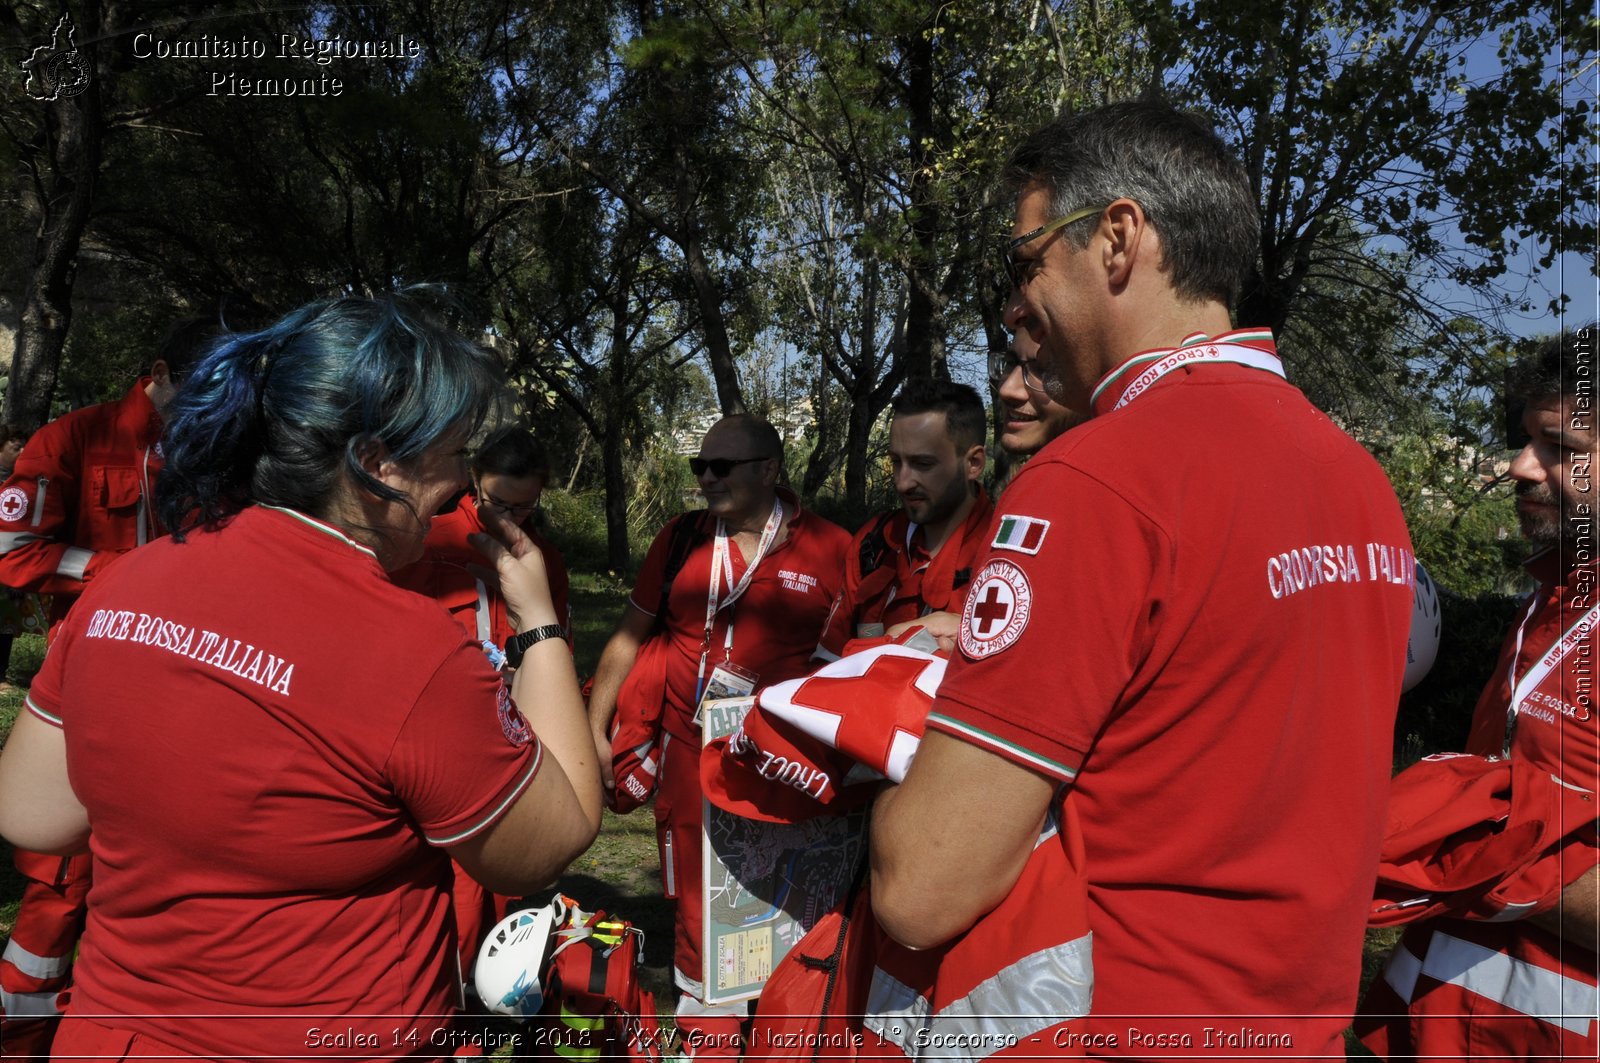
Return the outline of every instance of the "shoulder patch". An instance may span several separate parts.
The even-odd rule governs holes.
[[[29,499],[26,493],[19,488],[12,487],[0,492],[0,519],[8,521],[17,521],[26,516],[29,506]]]
[[[1050,526],[1050,521],[1021,515],[1005,514],[999,518],[996,534],[991,544],[992,548],[1010,550],[1033,555],[1038,554]]]
[[[502,681],[497,694],[497,708],[500,724],[507,740],[514,746],[525,746],[532,740],[532,729],[513,701],[506,687]]]
[[[973,660],[981,659],[1004,650],[1017,641],[1027,624],[1031,611],[1032,596],[1031,585],[1026,573],[1013,562],[1003,559],[992,559],[982,568],[974,579],[964,607],[959,642],[963,654]]]

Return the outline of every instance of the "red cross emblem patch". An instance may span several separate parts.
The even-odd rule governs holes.
[[[1026,626],[1031,610],[1032,593],[1027,574],[1013,562],[995,558],[983,567],[972,582],[972,588],[966,599],[959,641],[962,653],[971,659],[981,659],[1005,649],[1017,641]]]
[[[13,522],[22,519],[27,513],[29,506],[29,499],[26,493],[20,489],[12,487],[0,492],[0,519]]]

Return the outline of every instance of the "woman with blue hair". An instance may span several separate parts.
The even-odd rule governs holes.
[[[54,644],[0,760],[0,831],[20,846],[63,854],[89,847],[96,877],[71,1000],[53,1051],[57,1057],[351,1058],[450,1054],[459,983],[449,907],[450,856],[492,890],[517,896],[546,885],[595,838],[601,810],[599,775],[569,652],[557,622],[540,553],[509,521],[492,519],[480,545],[518,622],[507,655],[519,662],[510,690],[437,604],[391,585],[386,573],[418,559],[431,517],[466,485],[466,443],[499,398],[499,373],[487,354],[435,321],[415,297],[402,295],[308,305],[264,331],[227,338],[198,366],[173,404],[158,499],[172,536],[130,553],[92,581]]]

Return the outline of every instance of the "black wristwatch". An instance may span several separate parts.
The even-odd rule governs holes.
[[[527,650],[537,643],[550,638],[566,639],[566,631],[560,624],[548,624],[509,637],[504,647],[506,666],[514,668],[519,666]]]

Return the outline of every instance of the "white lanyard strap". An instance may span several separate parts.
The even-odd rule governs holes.
[[[1229,363],[1243,365],[1271,372],[1281,378],[1286,377],[1280,359],[1274,354],[1239,344],[1224,341],[1215,343],[1202,342],[1164,352],[1159,352],[1133,359],[1119,367],[1101,381],[1092,394],[1091,405],[1095,404],[1103,392],[1117,380],[1125,377],[1129,369],[1141,365],[1146,366],[1126,384],[1112,409],[1121,408],[1140,396],[1162,377],[1176,369],[1195,364]]]
[[[1520,680],[1516,679],[1515,670],[1528,624],[1537,610],[1540,600],[1540,592],[1536,591],[1518,627],[1515,646],[1508,668],[1508,683],[1511,693],[1507,714],[1503,754],[1509,757],[1521,703],[1540,686],[1553,670],[1557,668],[1576,645],[1591,634],[1600,618],[1600,603],[1594,605],[1569,626],[1559,639],[1530,667]]]
[[[485,583],[480,579],[474,578],[476,594],[476,601],[474,610],[476,623],[476,630],[478,641],[482,643],[491,641],[492,632],[491,623],[491,607]]]
[[[716,527],[707,599],[707,606],[697,687],[702,686],[716,614],[719,610],[732,607],[748,588],[757,568],[771,547],[782,524],[783,508],[781,499],[776,499],[772,511],[764,528],[754,554],[737,584],[733,582],[731,556],[725,523],[719,518]],[[733,620],[731,614],[726,627],[724,645],[724,660],[730,658],[733,635]],[[725,578],[731,589],[725,598],[721,597],[721,589]]]

